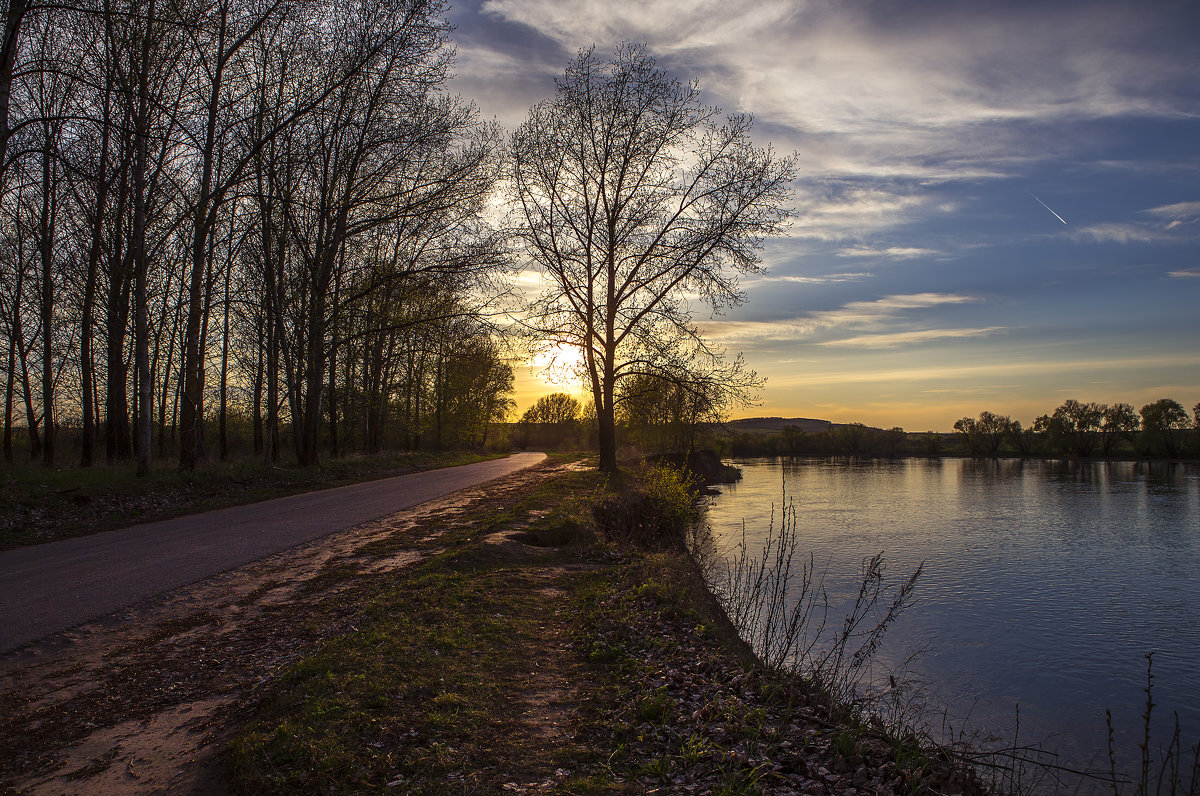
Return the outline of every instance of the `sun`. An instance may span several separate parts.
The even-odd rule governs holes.
[[[584,369],[584,357],[582,351],[579,347],[559,342],[553,344],[532,356],[528,362],[529,366],[546,372],[542,378],[553,383],[565,381],[572,382],[578,381]]]

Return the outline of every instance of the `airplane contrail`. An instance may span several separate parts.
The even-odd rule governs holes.
[[[1027,193],[1056,217],[1060,221],[1065,225],[1068,223],[1062,217],[1039,198],[1030,191],[1027,191]]]

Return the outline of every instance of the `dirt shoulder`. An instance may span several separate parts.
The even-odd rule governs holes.
[[[0,786],[9,792],[60,793],[215,792],[225,791],[219,754],[246,713],[277,675],[328,638],[352,632],[363,610],[363,597],[397,572],[442,550],[440,537],[483,504],[506,501],[553,475],[562,467],[545,465],[299,547],[67,632],[0,659],[0,712],[4,717],[0,751]]]

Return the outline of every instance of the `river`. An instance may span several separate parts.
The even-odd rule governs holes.
[[[883,551],[890,574],[901,575],[926,562],[914,603],[891,630],[879,657],[885,662],[897,662],[920,650],[909,676],[924,684],[931,713],[1012,739],[1019,704],[1019,743],[1035,741],[1059,752],[1062,764],[1107,769],[1105,708],[1113,713],[1119,761],[1130,762],[1138,755],[1146,678],[1146,653],[1153,651],[1155,736],[1168,742],[1172,711],[1178,712],[1185,745],[1200,741],[1200,468],[1183,464],[942,459],[870,460],[734,460],[743,469],[743,481],[725,487],[709,508],[709,521],[720,550],[729,550],[742,536],[743,519],[749,545],[761,544],[784,489],[795,506],[801,552],[813,552],[834,605],[856,586],[862,558]]]

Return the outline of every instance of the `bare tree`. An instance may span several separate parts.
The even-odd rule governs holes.
[[[280,412],[288,408],[298,459],[312,463],[323,431],[335,456],[361,428],[364,448],[378,450],[391,414],[406,442],[419,443],[435,411],[446,439],[476,445],[486,438],[488,421],[504,411],[512,379],[485,317],[491,292],[486,275],[505,259],[504,238],[483,221],[500,171],[503,143],[497,126],[479,123],[474,106],[443,91],[453,53],[442,0],[212,0],[88,0],[65,5],[9,1],[0,70],[0,331],[6,457],[14,457],[13,434],[24,426],[33,456],[55,461],[55,427],[82,421],[82,465],[90,464],[101,427],[110,462],[136,456],[139,473],[150,471],[155,408],[160,458],[178,434],[181,467],[197,464],[206,405],[217,404],[221,456],[232,455],[241,413],[253,418],[256,450],[273,460],[288,428]],[[205,368],[219,366],[219,376],[206,386]]]
[[[533,107],[513,136],[511,178],[518,222],[516,231],[533,266],[544,271],[550,287],[529,307],[529,326],[540,338],[580,349],[597,411],[601,470],[616,471],[615,401],[617,381],[634,374],[670,369],[668,351],[719,361],[721,353],[706,346],[691,322],[687,296],[694,294],[717,311],[743,301],[736,274],[760,270],[758,252],[765,238],[784,231],[795,158],[777,158],[770,149],[757,148],[750,139],[751,119],[743,114],[721,118],[718,110],[701,104],[697,84],[681,84],[659,69],[641,46],[625,44],[607,61],[583,50],[558,82],[556,96]]]
[[[277,192],[300,300],[292,304],[293,376],[290,380],[297,455],[302,463],[316,463],[321,422],[334,392],[324,389],[335,352],[347,339],[336,332],[346,325],[345,310],[358,306],[368,294],[404,280],[418,284],[434,276],[461,290],[467,285],[462,276],[497,264],[498,244],[477,221],[497,177],[499,137],[494,127],[478,124],[474,107],[440,94],[450,64],[446,25],[432,15],[441,10],[440,4],[420,2],[395,6],[380,2],[364,20],[350,20],[337,34],[343,59],[366,59],[351,78],[340,78],[352,65],[331,61],[325,82],[342,81],[287,139],[293,153],[284,157],[293,165]]]

